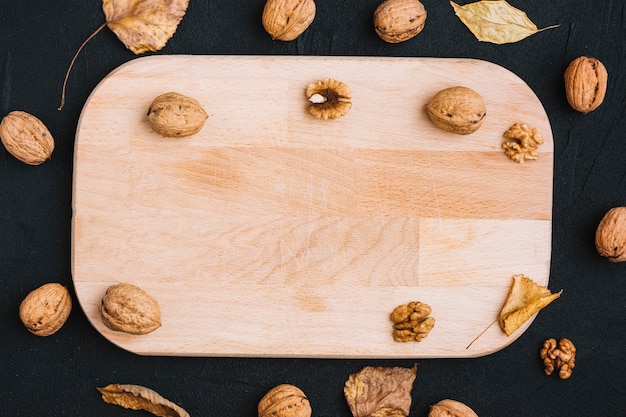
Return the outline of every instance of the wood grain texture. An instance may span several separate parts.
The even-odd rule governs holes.
[[[550,123],[540,102],[528,86],[510,71],[488,62],[462,59],[347,57],[205,56],[154,56],[133,60],[114,71],[99,84],[87,101],[80,118],[75,145],[72,243],[72,270],[77,299],[94,327],[113,343],[138,354],[165,355],[398,358],[472,357],[490,354],[512,343],[530,324],[507,338],[496,324],[467,350],[468,343],[497,318],[515,273],[524,273],[540,284],[548,286],[551,248],[553,143]],[[163,326],[149,335],[133,336],[111,331],[102,325],[97,310],[106,287],[123,281],[138,285],[156,298],[162,308]],[[455,85],[467,85],[483,95],[488,113],[482,128],[472,135],[461,136],[441,131],[429,121],[423,106],[438,90]],[[179,139],[165,139],[152,132],[145,116],[152,98],[171,90],[198,99],[210,117],[198,135]],[[331,77],[345,82],[353,92],[353,107],[345,117],[330,121],[317,120],[307,113],[304,93],[307,83]],[[399,304],[418,300],[432,305],[436,327],[421,343],[395,343],[391,337],[390,312]],[[540,159],[517,165],[506,157],[501,147],[503,132],[516,121],[536,126],[544,136]]]

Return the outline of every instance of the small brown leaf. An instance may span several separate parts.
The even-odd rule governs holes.
[[[352,413],[354,417],[405,417],[409,415],[411,403],[411,390],[416,377],[417,363],[413,368],[391,367],[366,367],[357,373],[351,375],[344,385],[344,394]]]
[[[548,29],[558,27],[559,25],[550,26],[539,30],[536,25],[528,18],[525,12],[512,6],[504,0],[482,0],[461,6],[451,1],[450,3],[454,9],[457,16],[480,41],[489,42],[497,44],[513,43],[524,39],[538,32]]]
[[[160,417],[189,417],[189,414],[179,406],[164,398],[154,391],[148,388],[139,385],[117,384],[110,384],[103,388],[97,388],[102,395],[102,399],[108,403],[121,406],[128,409],[139,410],[144,410]]]

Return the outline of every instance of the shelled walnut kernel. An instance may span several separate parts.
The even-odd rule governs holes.
[[[574,345],[569,339],[563,338],[557,343],[556,339],[551,338],[544,341],[542,348],[540,351],[540,356],[545,367],[545,371],[546,375],[550,375],[557,371],[560,379],[566,379],[570,377],[575,364],[575,359],[576,349]]]
[[[430,316],[432,310],[429,305],[418,301],[396,307],[389,317],[393,323],[393,337],[396,342],[404,342],[415,341],[419,342],[426,337],[433,328],[435,324],[435,319]]]
[[[527,160],[535,160],[539,158],[539,154],[537,150],[538,146],[544,143],[543,137],[537,129],[526,124],[519,123],[515,123],[504,133],[504,137],[511,140],[503,142],[502,146],[505,151],[505,154],[512,160],[519,163],[522,163]]]
[[[317,118],[328,120],[337,118],[345,115],[350,109],[352,105],[351,100],[352,97],[351,92],[347,85],[340,81],[332,79],[326,79],[309,84],[305,91],[306,96],[310,103],[309,112]]]

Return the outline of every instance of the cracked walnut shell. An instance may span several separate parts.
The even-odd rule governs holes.
[[[40,119],[24,111],[12,111],[4,117],[0,123],[0,139],[9,153],[22,162],[31,165],[38,165],[44,162],[50,158],[55,146],[54,140],[48,129]]]
[[[136,286],[125,283],[115,285],[111,286],[107,289],[100,306],[100,315],[103,322],[109,329],[137,335],[141,335],[149,333],[161,326],[161,315],[159,306],[156,300],[151,297],[147,292]]]
[[[556,339],[551,338],[546,340],[545,340],[540,351],[540,356],[545,367],[545,371],[546,375],[550,375],[557,371],[560,379],[567,379],[572,375],[572,371],[575,366],[575,359],[576,349],[574,345],[569,339],[563,338],[557,343]]]
[[[273,388],[265,394],[258,404],[258,417],[310,417],[312,412],[309,401],[304,392],[294,385],[286,384],[282,384]]]
[[[389,43],[398,43],[409,40],[417,35],[423,30],[427,14],[423,4],[418,0],[385,0],[376,9],[374,13],[374,23],[375,31],[381,39]]]
[[[271,36],[273,40],[292,41],[302,34],[310,25],[313,21],[316,13],[316,6],[313,0],[267,0],[262,15],[262,23],[267,33]]]
[[[71,296],[67,288],[60,284],[56,283],[47,283],[29,293],[21,303],[19,309],[19,315],[22,322],[27,329],[32,333],[38,336],[48,336],[57,332],[64,324],[69,316],[72,306]]]
[[[340,81],[332,79],[326,79],[309,84],[304,92],[310,103],[309,112],[317,118],[328,120],[337,118],[345,115],[350,109],[352,105],[351,100],[352,97],[351,92],[347,85]]]
[[[564,74],[566,98],[572,108],[584,114],[586,114],[594,110],[602,104],[606,93],[608,80],[608,74],[606,68],[598,59],[592,57],[582,56],[572,61],[567,68]]]
[[[480,128],[486,115],[486,108],[483,100],[480,94],[469,88],[461,86],[454,86],[440,91],[432,98],[426,106],[426,110],[430,118],[435,125],[444,130],[458,134],[463,135],[471,134]]]
[[[626,207],[614,207],[607,212],[601,220],[596,230],[595,243],[598,254],[606,258],[611,262],[616,263],[626,261]]]

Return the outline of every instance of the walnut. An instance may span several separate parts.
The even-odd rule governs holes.
[[[295,39],[303,33],[310,25],[313,21],[316,13],[316,6],[313,0],[267,0],[262,15],[262,22],[265,29],[272,38],[284,41],[290,41]]]
[[[430,407],[429,417],[478,417],[476,413],[467,405],[459,401],[448,399],[444,399],[435,404]]]
[[[20,161],[30,165],[38,165],[44,162],[50,158],[55,146],[54,140],[51,134],[43,122],[34,116],[24,111],[12,111],[4,117],[0,123],[0,139],[4,145],[7,151]]]
[[[461,86],[455,86],[439,91],[430,101],[426,106],[426,110],[433,123],[440,128],[447,131],[462,135],[471,134],[480,128],[486,115],[486,108],[482,98],[477,92],[469,88]]]
[[[156,97],[151,104],[147,115],[150,125],[155,132],[166,137],[181,137],[193,135],[201,130],[208,116],[198,101],[194,99],[175,92],[169,92]]]
[[[505,154],[512,160],[519,163],[522,163],[527,160],[535,160],[539,158],[539,154],[537,150],[538,146],[544,143],[543,137],[537,129],[526,124],[515,123],[502,135],[507,139],[514,139],[511,141],[507,141],[503,142],[502,146],[505,150]]]
[[[352,105],[350,101],[352,97],[351,92],[347,85],[342,82],[332,79],[326,79],[309,84],[304,92],[310,103],[309,112],[317,118],[324,119],[334,119],[345,115],[350,109]]]
[[[419,342],[425,338],[433,328],[435,324],[435,319],[430,316],[432,310],[430,306],[424,303],[417,301],[396,307],[389,317],[393,323],[393,339],[399,342],[404,342],[415,341]]]
[[[544,341],[543,345],[540,351],[540,356],[545,367],[545,371],[546,375],[550,375],[556,370],[560,379],[566,379],[570,377],[575,366],[575,357],[576,349],[574,345],[569,339],[563,338],[559,340],[558,345],[554,338],[551,338]]]
[[[606,93],[608,80],[608,74],[606,68],[598,59],[592,57],[582,56],[572,61],[567,68],[564,74],[566,98],[572,108],[584,114],[586,114],[594,110],[602,104]]]
[[[596,247],[598,254],[606,258],[611,262],[616,263],[626,261],[626,207],[614,207],[605,214],[599,224],[596,231],[595,240]]]
[[[384,0],[376,9],[374,13],[374,24],[375,30],[380,38],[389,43],[399,43],[413,38],[423,30],[427,14],[423,4],[417,0]]]
[[[102,300],[100,308],[100,313],[103,323],[112,330],[124,332],[137,335],[147,334],[155,330],[161,326],[161,315],[158,303],[148,294],[140,288],[130,284],[122,283],[108,287]]]
[[[47,283],[30,292],[21,303],[19,307],[19,315],[22,322],[27,329],[32,333],[39,336],[48,336],[54,334],[63,326],[70,314],[72,305],[70,293],[63,285],[56,283]]]
[[[297,387],[289,384],[281,384],[268,391],[258,404],[258,417],[310,417],[312,412],[309,401],[304,392]]]

